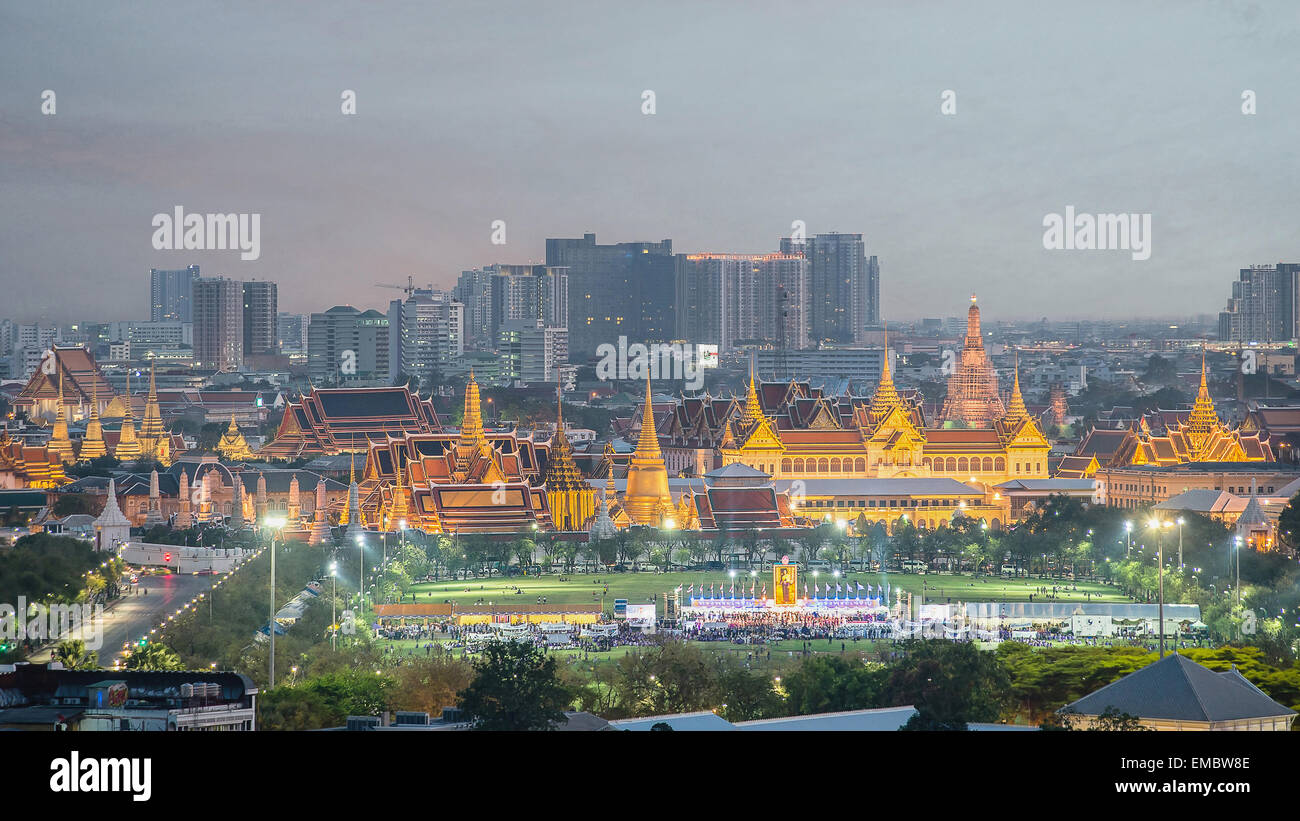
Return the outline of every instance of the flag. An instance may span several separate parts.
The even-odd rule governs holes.
[[[858,592],[862,592],[864,589],[860,582],[856,582]]]
[[[820,597],[820,591],[821,593],[820,587],[816,582],[814,586],[814,591],[817,596]]]
[[[836,598],[838,599],[841,592],[841,586],[838,582],[836,585]]]
[[[761,595],[763,599],[766,599],[766,583],[764,582],[762,589]]]
[[[804,589],[804,598],[806,599],[809,597],[808,590],[806,583],[805,582]]]

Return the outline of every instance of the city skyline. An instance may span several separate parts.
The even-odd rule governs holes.
[[[983,14],[960,5],[835,10],[835,26],[805,26],[828,8],[764,8],[740,20],[723,10],[665,6],[652,12],[580,4],[545,10],[518,5],[491,19],[469,8],[354,19],[328,4],[309,22],[287,10],[209,9],[176,3],[143,16],[85,6],[77,16],[42,8],[11,8],[0,41],[10,82],[0,89],[1,279],[12,318],[69,321],[147,318],[146,272],[200,265],[205,276],[278,282],[282,310],[306,314],[343,304],[382,309],[392,295],[372,284],[414,281],[451,291],[461,271],[490,264],[543,264],[547,239],[595,233],[605,243],[672,241],[675,253],[773,254],[798,219],[813,233],[859,233],[881,266],[881,317],[893,321],[952,314],[972,290],[999,320],[1214,316],[1239,269],[1294,259],[1287,168],[1300,107],[1286,50],[1296,23],[1280,10],[1110,6],[1117,14],[1016,6],[1017,26],[971,41]],[[1125,251],[1047,251],[1042,220],[1067,210],[1151,215],[1151,258],[1136,259]],[[190,213],[261,214],[260,254],[154,250],[152,218],[179,207]],[[254,27],[260,37],[207,39],[200,54],[190,48],[200,32]],[[529,50],[537,31],[559,32],[567,48]],[[356,91],[356,115],[340,112],[343,91]],[[56,113],[42,114],[42,92],[57,93]],[[495,220],[505,221],[505,245],[492,245]],[[1241,112],[1246,89],[1257,98],[1257,114]],[[642,114],[645,90],[655,91],[655,114]],[[947,90],[955,91],[955,114],[941,113]],[[952,309],[935,304],[935,292],[951,294]]]

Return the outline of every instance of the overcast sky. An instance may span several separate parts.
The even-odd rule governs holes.
[[[200,264],[204,274],[278,281],[281,310],[308,312],[343,303],[380,308],[399,293],[374,283],[453,284],[461,269],[496,262],[543,261],[545,238],[596,232],[599,242],[672,239],[678,252],[765,252],[802,219],[810,232],[861,232],[881,264],[883,315],[890,320],[960,314],[973,290],[990,318],[1178,316],[1220,311],[1239,267],[1299,259],[1300,27],[1295,3],[928,3],[491,2],[198,4],[174,0],[163,4],[11,3],[0,9],[0,317],[67,320],[148,318],[148,268]],[[261,258],[242,262],[237,251],[154,251],[151,217],[179,205],[188,211],[261,213]],[[1135,262],[1126,251],[1044,251],[1042,218],[1071,204],[1082,212],[1151,213],[1152,257]],[[339,112],[343,89],[357,92],[357,115]],[[506,220],[506,246],[491,245],[491,222]],[[956,116],[939,112],[944,89],[956,91]],[[1257,115],[1240,112],[1245,88],[1257,93]],[[57,93],[57,114],[40,113],[44,89]],[[640,113],[645,89],[656,92],[656,114]]]

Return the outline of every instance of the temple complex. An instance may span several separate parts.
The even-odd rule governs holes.
[[[413,431],[401,436],[377,432],[371,436],[364,474],[359,484],[359,507],[367,526],[396,531],[404,519],[409,527],[433,533],[516,532],[553,528],[544,478],[548,465],[549,447],[515,431],[487,432],[483,426],[479,387],[472,373],[466,387],[463,420],[459,431]]]
[[[397,387],[316,389],[287,405],[279,428],[273,440],[258,451],[259,457],[265,459],[293,459],[303,456],[333,455],[349,452],[367,452],[371,443],[414,434],[433,434],[443,430],[431,401],[410,392],[406,386]]]
[[[998,391],[998,379],[984,348],[979,309],[976,303],[976,297],[972,295],[968,316],[967,331],[957,369],[949,379],[948,392],[938,419],[941,425],[961,425],[974,428],[987,428],[1005,412]]]
[[[1088,477],[1101,469],[1134,466],[1165,467],[1196,463],[1275,462],[1276,456],[1268,436],[1261,434],[1259,428],[1233,429],[1219,419],[1208,389],[1206,364],[1203,352],[1199,390],[1191,410],[1173,411],[1160,410],[1142,416],[1135,422],[1116,429],[1092,428],[1065,463],[1065,470]]]

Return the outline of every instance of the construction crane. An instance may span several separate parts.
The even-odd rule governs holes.
[[[412,296],[415,289],[413,280],[413,276],[408,276],[408,284],[404,286],[384,283],[376,283],[374,287],[381,287],[395,289],[404,291],[408,298]]]

